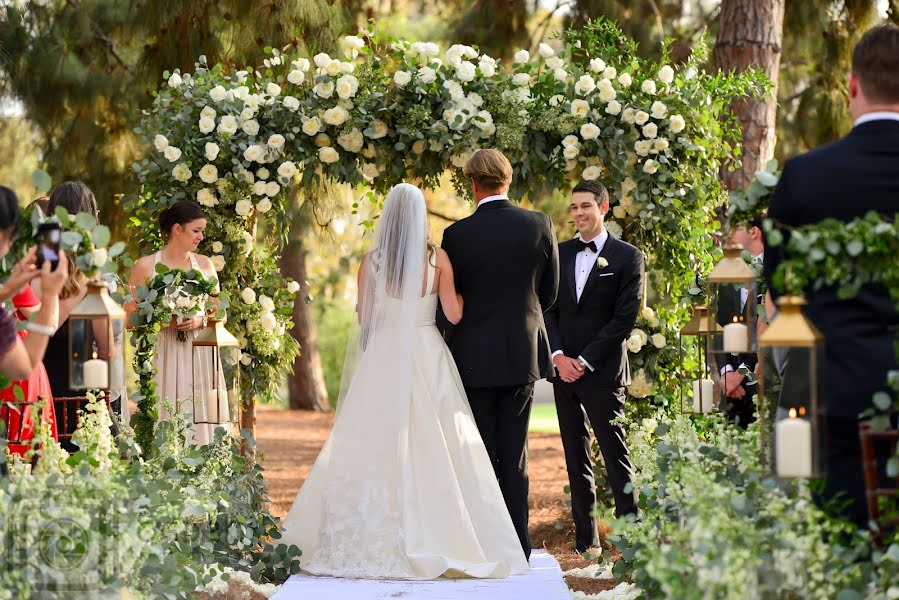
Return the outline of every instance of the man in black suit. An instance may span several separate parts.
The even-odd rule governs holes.
[[[527,434],[535,381],[552,375],[552,366],[543,313],[555,300],[558,284],[558,256],[552,224],[548,216],[514,206],[506,196],[512,176],[512,166],[498,150],[486,149],[476,151],[463,168],[478,206],[474,214],[445,229],[442,246],[453,265],[456,288],[465,300],[465,313],[460,323],[450,330],[438,309],[438,316],[448,344],[453,354],[478,427],[493,465],[508,509],[526,556],[530,556],[528,520]]]
[[[883,24],[866,32],[854,49],[848,85],[850,111],[855,125],[846,137],[787,161],[769,207],[768,216],[778,224],[800,226],[831,218],[848,222],[874,210],[892,220],[899,211],[899,26]],[[899,330],[899,310],[884,288],[867,284],[851,299],[839,300],[836,289],[806,290],[806,315],[825,336],[822,400],[826,410],[827,437],[824,452],[828,474],[824,500],[844,493],[852,503],[843,514],[861,527],[867,523],[861,453],[857,424],[860,412],[871,407],[874,392],[886,389],[887,372],[898,367],[893,345]],[[771,278],[783,257],[783,246],[765,247],[765,275],[774,297],[783,292],[771,286]]]
[[[570,484],[572,513],[576,536],[575,551],[582,552],[597,544],[598,538],[593,512],[596,496],[592,466],[589,421],[598,441],[616,504],[616,515],[621,516],[635,512],[634,494],[624,490],[630,480],[629,461],[622,428],[611,423],[623,406],[626,386],[631,382],[625,341],[634,327],[640,306],[644,261],[642,253],[634,247],[610,236],[602,223],[609,208],[609,194],[599,181],[583,181],[572,192],[571,213],[580,235],[559,245],[561,283],[557,301],[545,315],[557,376],[553,381],[558,417]]]

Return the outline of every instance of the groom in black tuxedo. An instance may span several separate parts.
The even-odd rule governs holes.
[[[848,222],[875,210],[891,222],[899,212],[899,27],[891,24],[874,27],[865,33],[854,49],[848,84],[849,108],[855,123],[847,137],[787,161],[769,206],[768,215],[776,224],[794,227],[815,223],[830,218]],[[852,501],[843,514],[861,527],[868,524],[858,423],[860,412],[872,407],[873,393],[887,389],[887,373],[898,368],[894,346],[899,332],[899,314],[895,301],[881,285],[863,285],[854,298],[841,299],[836,287],[806,290],[805,314],[826,337],[821,396],[826,412],[826,445],[823,449],[828,474],[823,500],[842,495]],[[783,246],[766,246],[764,272],[774,298],[784,291],[773,285],[771,278],[783,258]],[[785,390],[791,376],[789,369],[783,373]],[[885,462],[888,448],[884,448],[879,458]],[[790,401],[782,395],[782,403]]]
[[[645,258],[638,249],[609,235],[602,222],[609,208],[609,193],[600,181],[583,181],[572,192],[571,213],[580,235],[559,245],[561,281],[557,301],[546,314],[546,323],[558,376],[553,380],[556,404],[571,491],[571,505],[576,537],[575,550],[582,553],[599,542],[593,512],[596,496],[592,465],[589,420],[600,446],[616,506],[616,515],[621,516],[636,512],[634,494],[624,490],[630,481],[628,456],[622,428],[611,423],[625,403],[625,386],[631,382],[625,341],[634,327],[639,309]]]
[[[455,284],[465,303],[463,319],[454,327],[450,327],[438,308],[438,321],[455,359],[476,422],[495,470],[507,507],[526,556],[530,556],[528,517],[527,434],[535,381],[552,375],[552,367],[543,313],[555,300],[558,284],[558,258],[553,227],[549,216],[515,207],[506,196],[512,177],[512,166],[498,150],[484,149],[474,153],[464,168],[478,206],[474,214],[445,229],[442,245],[453,266]]]

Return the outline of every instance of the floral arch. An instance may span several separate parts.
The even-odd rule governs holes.
[[[709,52],[704,42],[677,70],[667,64],[667,47],[658,63],[637,58],[635,43],[604,19],[563,35],[557,49],[542,43],[536,56],[519,50],[508,67],[468,46],[454,45],[441,54],[437,44],[387,39],[373,32],[341,39],[342,58],[321,54],[308,58],[268,49],[270,56],[256,71],[228,70],[201,57],[193,74],[169,72],[139,130],[154,147],[135,167],[143,192],[128,202],[133,219],[148,247],[161,244],[150,232],[159,209],[181,198],[195,198],[210,214],[207,237],[199,250],[213,257],[225,293],[230,297],[229,328],[241,340],[242,397],[249,404],[258,395],[273,395],[299,348],[287,332],[298,285],[283,280],[275,261],[285,241],[290,220],[288,188],[313,189],[322,179],[367,187],[380,194],[404,179],[414,179],[432,187],[449,166],[459,193],[468,193],[460,168],[474,149],[493,146],[507,154],[515,170],[510,196],[518,198],[572,185],[577,179],[602,179],[612,191],[613,230],[644,250],[656,287],[668,300],[668,315],[678,316],[678,304],[696,272],[707,269],[711,257],[714,215],[724,196],[717,177],[720,166],[735,154],[729,142],[740,135],[728,110],[733,99],[764,89],[762,77],[753,71],[738,75],[709,74],[702,69]],[[271,238],[257,241],[257,221],[265,218]],[[667,344],[647,344],[643,344],[664,353]],[[272,300],[266,307],[254,299],[264,295]]]

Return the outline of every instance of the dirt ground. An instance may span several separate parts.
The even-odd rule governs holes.
[[[318,413],[303,411],[289,411],[262,406],[257,408],[257,447],[264,456],[265,478],[269,485],[273,513],[281,517],[285,516],[327,437],[333,423],[334,413]],[[574,535],[564,490],[567,480],[560,436],[556,434],[532,432],[529,436],[530,518],[530,537],[534,547],[543,547],[557,558],[563,570],[588,566],[592,562],[572,552]],[[614,587],[614,581],[569,577],[567,581],[572,589],[592,593]]]

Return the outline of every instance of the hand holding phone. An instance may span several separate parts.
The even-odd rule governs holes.
[[[49,222],[39,225],[37,235],[38,240],[37,263],[37,267],[41,268],[44,262],[49,262],[51,265],[51,270],[55,270],[58,266],[60,258],[60,249],[61,231],[58,223]]]

